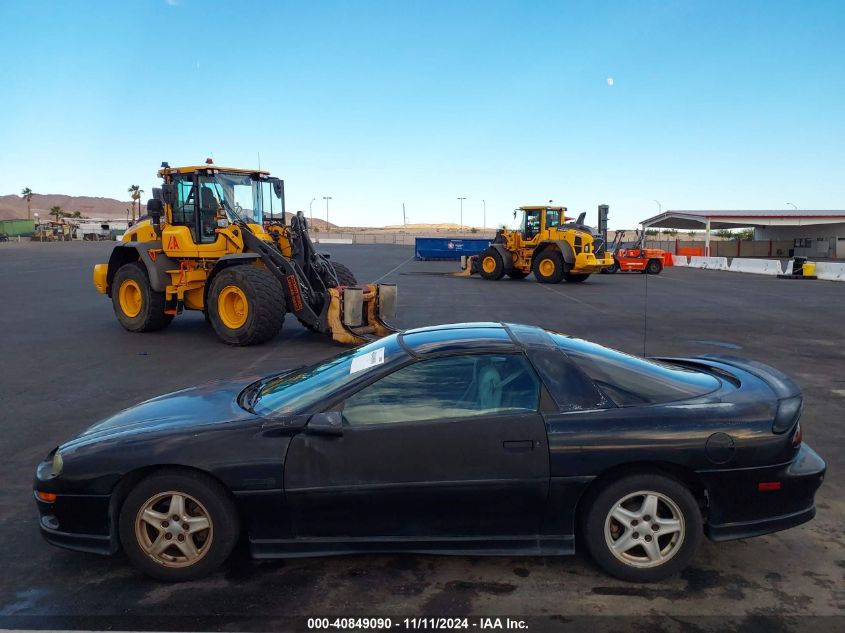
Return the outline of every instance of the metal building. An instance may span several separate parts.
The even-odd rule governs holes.
[[[845,259],[845,210],[670,210],[642,221],[643,228],[668,228],[688,230],[705,230],[705,254],[710,254],[710,231],[721,229],[754,228],[754,240],[792,240],[794,255],[822,258]]]

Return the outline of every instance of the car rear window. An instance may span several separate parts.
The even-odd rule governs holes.
[[[640,358],[580,339],[558,334],[550,335],[570,359],[618,406],[630,406],[678,401],[707,394],[719,388],[722,383],[714,376],[689,368],[682,367],[663,362]]]

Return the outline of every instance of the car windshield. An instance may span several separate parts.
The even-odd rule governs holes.
[[[360,379],[364,379],[371,370],[407,355],[399,345],[396,334],[339,355],[325,362],[306,367],[298,371],[273,378],[264,383],[259,390],[251,408],[258,415],[281,415],[297,413],[316,412],[323,401],[331,394],[349,384]]]
[[[719,388],[722,383],[714,376],[695,370],[657,361],[637,357],[614,350],[577,338],[551,333],[552,338],[582,371],[589,376],[604,393],[619,406],[627,406],[663,403],[687,399],[707,394]]]

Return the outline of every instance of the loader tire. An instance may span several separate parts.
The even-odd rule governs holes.
[[[566,282],[571,283],[580,283],[586,280],[591,274],[586,274],[564,273],[563,277]]]
[[[237,346],[245,346],[263,343],[275,337],[283,326],[286,309],[284,290],[278,280],[268,270],[249,265],[236,265],[225,269],[215,276],[208,294],[207,309],[211,323],[218,337],[227,344]]]
[[[330,262],[338,281],[338,286],[357,286],[358,284],[356,277],[348,267],[342,264],[335,262]],[[334,283],[330,283],[327,287],[335,287]]]
[[[543,283],[560,283],[564,275],[564,261],[562,255],[559,251],[550,249],[542,252],[533,262],[533,269],[534,275],[538,282]]]
[[[504,274],[504,263],[500,254],[495,248],[488,248],[479,256],[479,263],[478,267],[480,275],[485,279],[492,280],[500,280]]]
[[[143,265],[139,262],[132,262],[123,265],[117,271],[111,283],[113,308],[119,322],[127,330],[133,332],[146,332],[160,330],[168,326],[173,319],[173,315],[165,314],[165,293],[154,291],[151,287],[148,275]]]

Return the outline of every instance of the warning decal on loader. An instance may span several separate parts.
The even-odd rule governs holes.
[[[180,247],[176,236],[171,236],[168,241],[168,246],[166,247],[170,250],[178,250]]]
[[[287,278],[288,285],[292,300],[294,309],[297,312],[303,309],[303,303],[299,288],[298,282],[295,275],[288,275]]]

